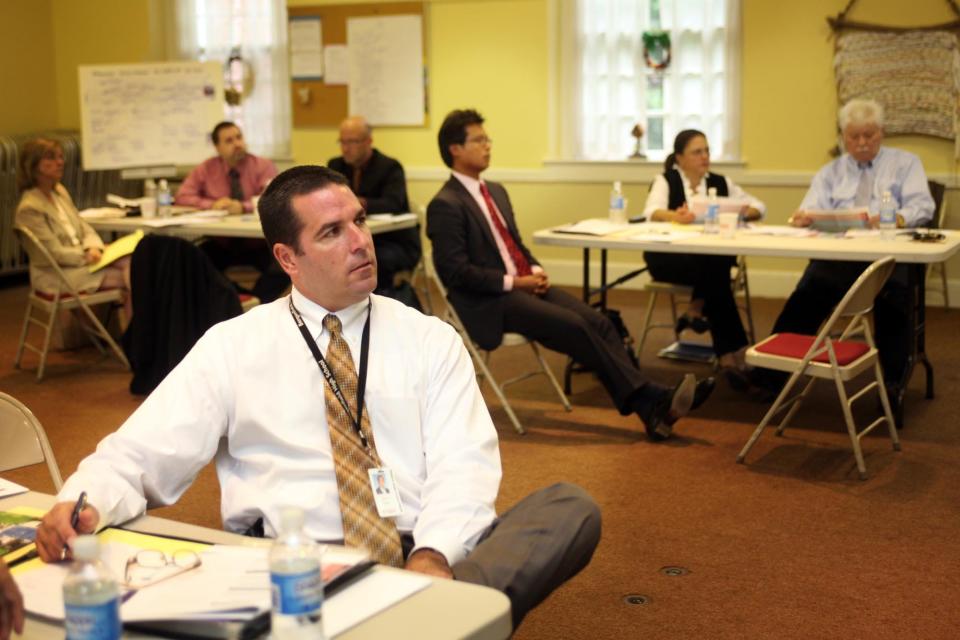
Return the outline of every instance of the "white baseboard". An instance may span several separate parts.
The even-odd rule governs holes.
[[[749,272],[750,293],[753,297],[786,299],[794,289],[802,273],[802,271],[768,270],[751,268]],[[574,259],[546,259],[541,262],[554,284],[578,287],[582,285],[582,262]],[[943,306],[942,286],[939,277],[927,281],[927,304],[931,306]],[[608,282],[638,268],[638,263],[608,262]],[[952,308],[960,307],[960,281],[948,278],[948,291]],[[645,273],[620,286],[625,289],[642,289],[649,280],[649,275]],[[590,277],[592,287],[598,286],[600,273],[599,265],[592,265]]]

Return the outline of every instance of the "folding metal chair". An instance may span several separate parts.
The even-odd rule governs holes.
[[[885,386],[878,353],[868,321],[876,297],[894,269],[895,261],[891,256],[872,263],[851,287],[817,335],[813,336],[786,333],[774,335],[748,349],[745,360],[748,364],[792,373],[788,381],[737,457],[737,462],[742,464],[763,430],[777,413],[789,406],[789,410],[777,429],[777,435],[781,435],[818,378],[831,379],[835,382],[861,480],[867,477],[860,441],[863,437],[885,421],[895,450],[901,449]],[[858,433],[852,415],[852,404],[874,388],[878,391],[884,414]],[[871,368],[874,372],[874,380],[849,397],[844,384]],[[798,395],[788,399],[788,395],[802,375],[811,376],[810,380]],[[851,318],[838,338],[832,338],[842,318]],[[862,336],[863,340],[850,340],[854,336]]]
[[[518,333],[505,333],[499,347],[507,347],[529,345],[538,363],[538,367],[501,383],[493,375],[489,367],[490,351],[479,349],[470,337],[456,312],[447,299],[447,292],[440,280],[435,274],[431,274],[433,281],[445,303],[445,310],[439,317],[449,323],[461,336],[466,347],[474,360],[479,377],[485,378],[493,389],[518,434],[524,435],[525,431],[505,395],[505,387],[536,375],[546,376],[567,412],[573,410],[558,381],[541,353],[537,343]]]
[[[928,185],[935,204],[935,208],[933,226],[938,229],[943,229],[945,223],[947,207],[945,196],[945,184],[934,181],[928,181]],[[948,279],[946,271],[946,261],[929,265],[927,276],[928,280],[938,272],[941,282],[940,293],[943,299],[944,304],[944,308],[949,308],[949,290]]]
[[[57,463],[44,430],[40,423],[28,408],[11,396],[0,392],[0,441],[4,442],[0,450],[0,472],[35,464],[46,463],[55,490],[59,492],[63,483]]]
[[[673,283],[652,280],[643,287],[650,295],[648,302],[637,350],[637,356],[642,358],[642,349],[650,331],[657,329],[668,329],[674,332],[675,342],[680,343],[680,336],[675,329],[678,317],[676,300],[677,296],[689,298],[692,293],[692,287]],[[736,269],[731,278],[731,286],[735,295],[743,294],[743,303],[737,306],[746,318],[748,339],[751,343],[755,341],[755,336],[746,260],[744,256],[740,256],[737,261]],[[671,324],[653,322],[653,315],[658,297],[669,296],[671,313]]]
[[[122,292],[118,288],[81,294],[68,280],[50,253],[29,229],[16,224],[15,230],[28,253],[43,256],[58,277],[58,290],[52,293],[41,292],[32,288],[28,296],[27,305],[15,360],[15,367],[20,368],[24,349],[28,349],[38,354],[40,358],[36,380],[42,380],[52,335],[61,310],[81,310],[80,326],[97,349],[103,354],[107,352],[102,343],[106,344],[128,371],[131,367],[123,351],[90,308],[94,305],[122,303]],[[41,327],[44,332],[42,345],[38,347],[26,342],[31,323]]]

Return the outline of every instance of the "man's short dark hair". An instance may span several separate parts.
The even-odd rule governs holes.
[[[333,185],[349,186],[346,179],[342,174],[322,166],[304,165],[291,168],[277,175],[270,183],[259,200],[258,207],[262,229],[269,247],[279,242],[292,247],[300,255],[299,235],[304,225],[299,215],[293,210],[292,201],[295,197],[308,194]]]
[[[214,145],[217,145],[219,142],[219,136],[221,131],[229,127],[236,127],[239,131],[239,128],[234,122],[230,121],[220,121],[214,128],[211,133],[211,139]]]
[[[438,138],[440,153],[445,165],[452,168],[453,164],[453,157],[449,149],[450,145],[457,144],[464,144],[466,140],[466,128],[470,125],[483,125],[484,119],[480,113],[472,109],[454,110],[447,115],[440,128]]]

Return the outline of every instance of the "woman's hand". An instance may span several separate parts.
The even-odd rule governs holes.
[[[792,214],[788,221],[791,226],[798,227],[807,227],[811,225],[814,220],[804,212],[799,210]]]
[[[680,207],[673,211],[672,221],[679,224],[692,224],[696,219],[696,215],[691,211],[689,209],[687,204],[683,203]]]
[[[98,248],[94,247],[90,247],[85,250],[84,257],[86,264],[90,265],[95,264],[100,261],[102,255],[102,251]]]

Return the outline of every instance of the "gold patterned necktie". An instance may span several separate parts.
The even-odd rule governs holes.
[[[362,414],[361,427],[369,445],[369,451],[362,443],[356,431],[352,417],[345,411],[329,384],[324,384],[325,401],[342,517],[345,545],[365,548],[374,560],[395,567],[403,567],[403,560],[399,534],[394,522],[380,517],[376,509],[367,470],[380,465],[367,412]],[[341,321],[333,314],[324,317],[323,326],[331,335],[325,358],[347,402],[355,402],[357,390],[357,376],[349,346],[341,334]],[[357,407],[352,407],[353,416],[357,415]]]

